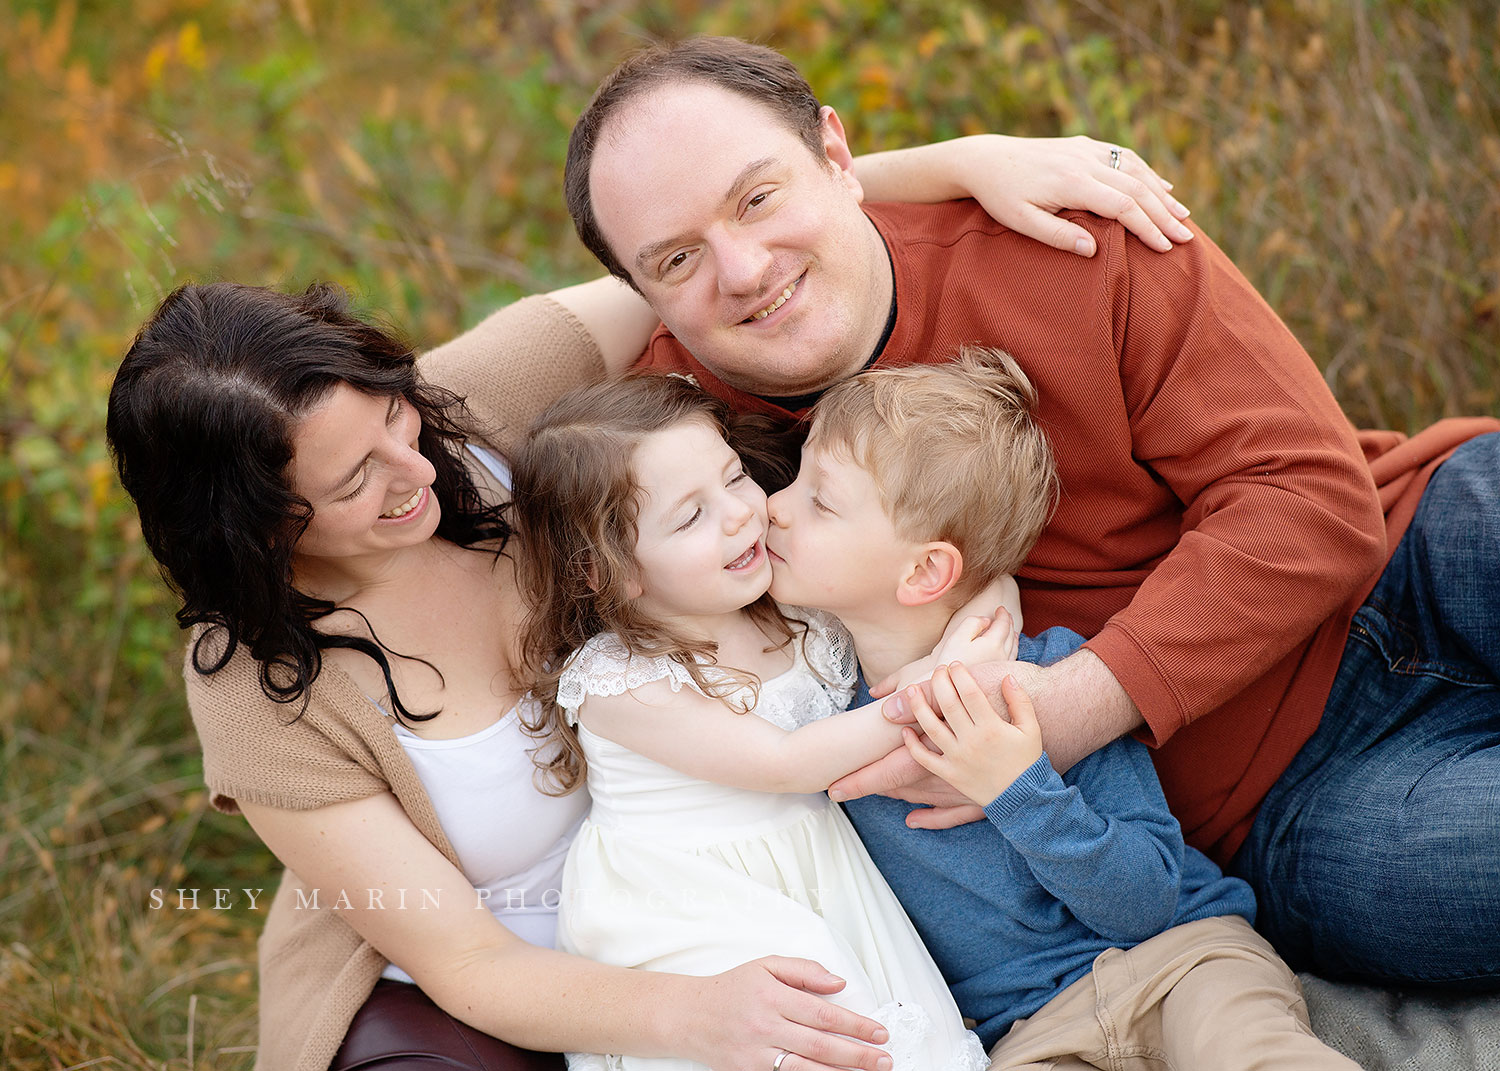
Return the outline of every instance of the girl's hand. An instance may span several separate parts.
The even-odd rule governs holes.
[[[1000,686],[1010,719],[1001,716],[965,666],[956,664],[934,671],[931,688],[942,715],[938,716],[919,687],[907,689],[906,698],[920,726],[939,753],[923,742],[910,727],[902,734],[909,754],[919,765],[955,787],[977,806],[987,806],[1043,754],[1042,736],[1031,701],[1009,674]]]
[[[946,637],[933,654],[938,665],[956,662],[975,664],[996,661],[1010,662],[1016,660],[1019,640],[1009,612],[1003,605],[995,609],[993,617],[968,617],[962,620],[952,634]]]
[[[871,698],[880,698],[920,680],[928,679],[936,665],[946,661],[960,660],[976,666],[989,658],[956,648],[948,657],[936,657],[961,628],[972,628],[971,618],[999,617],[997,607],[1004,607],[1011,619],[1011,627],[1017,638],[1022,630],[1019,587],[1013,576],[1006,574],[994,580],[953,614],[932,656],[918,660],[874,683],[870,690]],[[1002,660],[1014,661],[1013,652]]]
[[[845,982],[810,960],[771,956],[759,959],[705,979],[694,1007],[685,1010],[684,1035],[702,1042],[694,1059],[721,1071],[768,1071],[784,1051],[791,1054],[781,1062],[781,1071],[834,1071],[852,1067],[868,1071],[890,1071],[891,1059],[886,1053],[861,1042],[884,1044],[889,1036],[881,1025],[823,998],[843,989]]]

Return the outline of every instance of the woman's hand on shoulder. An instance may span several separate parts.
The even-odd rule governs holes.
[[[1037,139],[986,133],[909,149],[871,154],[856,159],[856,173],[869,199],[932,202],[970,196],[978,201],[993,218],[1013,230],[1058,249],[1091,257],[1097,249],[1093,237],[1083,228],[1054,214],[1064,209],[1081,209],[1118,221],[1153,249],[1164,252],[1193,238],[1193,232],[1181,222],[1190,212],[1170,194],[1171,187],[1133,150],[1084,136]]]
[[[886,1043],[888,1036],[881,1024],[824,999],[844,988],[844,981],[811,960],[772,956],[759,959],[702,980],[692,1000],[678,1010],[683,1036],[697,1039],[693,1059],[724,1071],[768,1071],[784,1050],[800,1058],[783,1064],[785,1071],[835,1071],[846,1068],[885,1071],[891,1067],[891,1057],[870,1045]]]

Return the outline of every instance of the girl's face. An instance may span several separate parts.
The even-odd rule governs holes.
[[[740,610],[766,593],[772,577],[764,540],[767,524],[766,495],[743,470],[739,458],[714,427],[704,421],[688,420],[644,437],[636,448],[632,459],[633,475],[643,494],[635,549],[639,608],[660,619],[707,618]]]
[[[422,420],[406,399],[371,396],[339,383],[321,404],[307,413],[292,432],[294,454],[289,471],[291,488],[312,504],[313,516],[294,551],[294,571],[331,564],[346,565],[357,558],[371,558],[427,540],[436,530],[440,508],[430,489],[436,475],[431,463],[416,449]]]

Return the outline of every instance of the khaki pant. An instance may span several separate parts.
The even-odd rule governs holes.
[[[1096,1067],[1110,1071],[1205,1071],[1260,1068],[1279,1071],[1326,1068],[1358,1071],[1358,1065],[1314,1037],[1297,977],[1243,918],[1232,916],[1201,920],[1175,927],[1129,950],[1107,949],[1096,958],[1091,972],[1065,989],[1030,1017],[1016,1022],[991,1051],[990,1071],[1074,1071]]]

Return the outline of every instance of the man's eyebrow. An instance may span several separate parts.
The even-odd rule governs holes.
[[[747,164],[733,181],[724,196],[723,203],[735,201],[744,189],[758,179],[763,172],[774,165],[778,160],[774,157],[762,157]],[[685,235],[678,235],[650,243],[639,250],[635,258],[636,266],[643,269],[658,257],[685,240]]]

